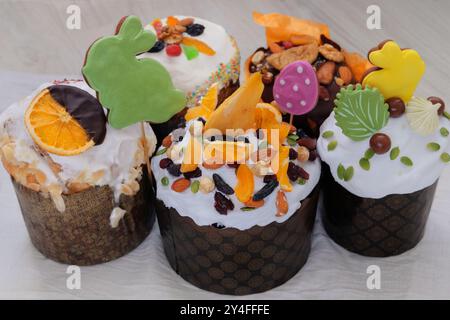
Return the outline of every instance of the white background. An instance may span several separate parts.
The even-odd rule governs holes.
[[[445,0],[425,1],[376,1],[382,9],[382,30],[368,31],[365,23],[367,6],[375,1],[324,1],[240,1],[160,0],[131,1],[79,1],[34,0],[22,1],[0,0],[0,111],[28,94],[43,82],[79,72],[85,50],[91,42],[101,35],[111,33],[121,16],[132,13],[140,15],[145,21],[176,13],[203,17],[223,25],[236,37],[244,58],[264,42],[263,30],[251,22],[251,11],[255,9],[265,12],[281,12],[325,22],[329,24],[333,38],[346,48],[365,52],[385,38],[395,39],[403,46],[417,49],[427,63],[427,70],[417,94],[440,96],[450,104],[449,86],[450,80],[450,50],[448,17],[450,13],[450,2]],[[424,239],[416,248],[400,256],[382,259],[361,257],[346,251],[327,238],[319,219],[316,223],[310,257],[304,268],[289,282],[268,292],[243,298],[268,299],[341,299],[450,298],[450,167],[440,180]],[[8,174],[0,167],[0,298],[65,298],[194,299],[216,299],[225,297],[198,289],[184,281],[172,271],[165,258],[157,225],[143,244],[127,256],[110,263],[92,267],[82,267],[82,290],[67,290],[66,285],[66,266],[48,260],[35,250],[28,237]],[[82,30],[74,31],[65,30],[65,9],[69,3],[78,3],[82,10]],[[368,290],[366,286],[366,268],[373,263],[381,268],[381,290]]]

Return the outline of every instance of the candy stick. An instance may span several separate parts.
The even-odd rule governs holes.
[[[144,151],[144,155],[146,163],[148,175],[149,180],[152,181],[152,177],[150,163],[148,151],[149,149],[147,143],[148,142],[147,139],[145,131],[145,125],[143,121],[140,122],[141,126],[142,140]]]

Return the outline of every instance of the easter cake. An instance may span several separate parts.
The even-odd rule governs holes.
[[[208,89],[213,83],[217,83],[219,91],[218,96],[219,104],[239,87],[240,63],[240,53],[234,38],[228,34],[222,26],[200,18],[183,16],[170,16],[163,19],[156,18],[144,28],[153,32],[159,37],[153,47],[147,52],[140,56],[154,59],[161,63],[170,73],[175,87],[184,92],[186,96],[186,108],[192,107],[197,105]],[[166,123],[153,126],[159,140],[178,127],[184,121],[183,112]]]
[[[114,129],[108,125],[104,111],[95,96],[95,92],[82,80],[65,80],[44,84],[29,96],[9,107],[0,117],[0,155],[5,168],[11,176],[24,219],[32,242],[37,249],[47,257],[62,263],[81,265],[90,265],[105,262],[119,257],[129,252],[141,243],[149,233],[155,218],[152,207],[152,202],[148,195],[152,192],[145,168],[144,148],[140,126],[134,125],[122,130]],[[156,144],[156,139],[151,127],[146,125],[148,153],[152,153]]]
[[[301,127],[310,135],[317,137],[321,123],[329,116],[333,108],[333,102],[341,87],[360,81],[363,72],[366,68],[367,61],[356,53],[350,53],[346,51],[337,43],[330,38],[328,25],[308,20],[303,20],[277,13],[263,14],[255,12],[252,17],[256,23],[265,27],[267,46],[258,48],[246,61],[244,72],[247,76],[252,73],[258,72],[262,74],[265,87],[262,97],[263,101],[270,103],[274,100],[273,87],[280,72],[289,64],[296,61],[307,61],[314,67],[319,83],[319,95],[316,107],[306,114],[294,116],[294,123],[297,127]]]
[[[263,86],[260,73],[255,73],[237,91],[217,107],[217,87],[213,84],[198,106],[191,108],[186,115],[186,125],[175,130],[168,135],[152,160],[152,168],[157,186],[156,209],[166,255],[173,269],[183,278],[200,288],[218,293],[240,295],[266,291],[287,281],[298,272],[308,259],[318,197],[317,185],[321,170],[320,161],[315,153],[316,141],[305,136],[297,137],[295,128],[282,120],[280,111],[273,105],[260,102]],[[301,139],[309,141],[308,147],[298,144]]]
[[[368,58],[375,67],[367,70],[360,85],[343,87],[337,95],[334,110],[322,125],[317,147],[323,163],[324,173],[323,189],[324,203],[323,220],[325,228],[334,241],[351,251],[368,256],[390,256],[400,254],[416,246],[423,236],[439,176],[450,160],[449,145],[450,116],[445,110],[445,103],[438,97],[423,98],[414,95],[417,86],[425,71],[425,63],[414,49],[402,49],[395,41],[384,41],[369,52]]]

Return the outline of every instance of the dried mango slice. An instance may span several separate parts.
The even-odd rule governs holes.
[[[276,174],[281,189],[288,192],[291,192],[293,188],[287,173],[289,162],[289,151],[290,147],[286,146],[282,146],[280,147],[279,158],[279,168]]]
[[[246,130],[255,127],[255,113],[256,105],[260,100],[264,87],[261,73],[257,72],[252,74],[245,83],[221,104],[211,115],[205,125],[205,130],[212,129],[217,129],[225,133],[226,129],[239,129]]]
[[[95,145],[103,142],[106,132],[106,118],[103,109],[98,101],[88,93],[76,87],[59,85],[55,85],[45,89],[38,94],[32,101],[25,114],[25,124],[30,135],[36,144],[45,151],[62,156],[68,156],[80,154]]]
[[[205,43],[203,41],[189,37],[184,37],[182,41],[182,44],[188,46],[192,46],[196,48],[197,48],[198,51],[206,55],[212,56],[216,54],[215,50],[214,50]]]
[[[170,26],[174,26],[178,24],[179,24],[179,20],[175,17],[173,16],[169,16],[167,19],[167,25]]]
[[[237,177],[237,184],[234,190],[237,198],[240,202],[245,203],[251,199],[254,191],[254,177],[252,172],[247,165],[241,164],[238,168],[236,173]]]

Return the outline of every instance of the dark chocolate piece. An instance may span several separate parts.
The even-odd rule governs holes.
[[[51,95],[85,130],[88,135],[92,138],[96,145],[100,145],[103,142],[106,135],[106,125],[107,119],[103,108],[99,101],[93,96],[87,92],[77,87],[64,85],[56,85],[48,87],[48,89]]]

